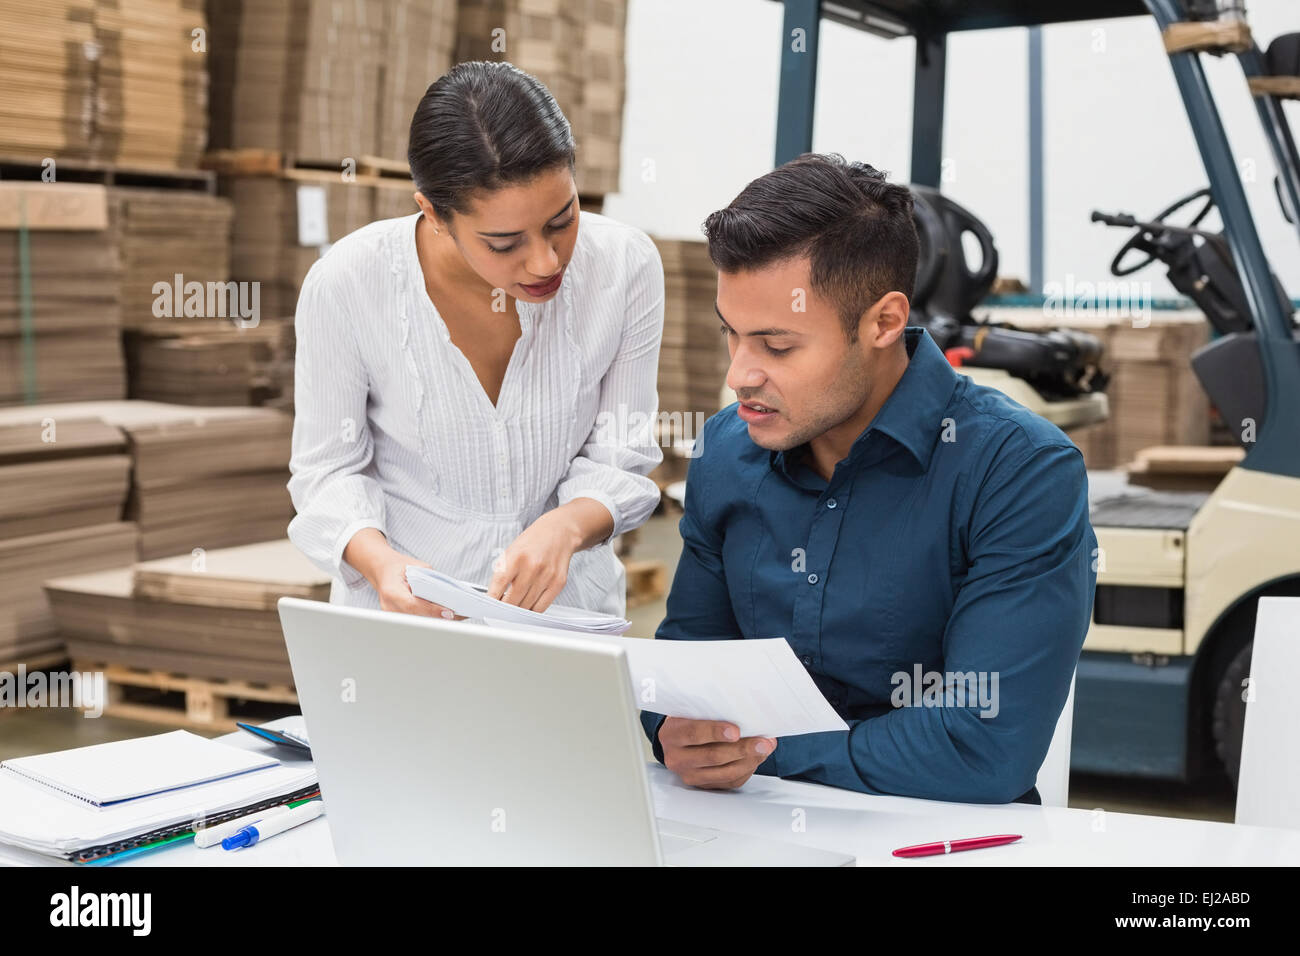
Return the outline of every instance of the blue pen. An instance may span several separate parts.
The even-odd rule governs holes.
[[[289,811],[259,820],[256,824],[246,826],[220,842],[224,850],[234,850],[252,846],[263,840],[316,818],[323,812],[323,801],[313,800]]]

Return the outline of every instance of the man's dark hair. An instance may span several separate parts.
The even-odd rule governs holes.
[[[570,125],[547,88],[533,76],[506,62],[470,61],[459,63],[429,87],[417,107],[410,126],[408,157],[414,183],[440,217],[466,212],[473,192],[525,182],[539,174],[564,165],[575,168],[575,144]]]
[[[895,290],[911,298],[916,274],[919,244],[912,217],[913,199],[907,186],[886,182],[885,174],[862,162],[847,162],[842,155],[807,153],[752,181],[727,207],[711,214],[703,224],[711,260],[720,271],[731,273],[755,269],[807,255],[810,260],[810,282],[814,292],[835,304],[850,343],[857,340],[861,315],[885,294]]]

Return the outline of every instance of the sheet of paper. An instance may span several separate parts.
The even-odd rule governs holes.
[[[42,785],[15,775],[0,775],[0,841],[42,853],[60,853],[124,839],[165,826],[196,819],[234,807],[244,806],[303,788],[316,780],[314,767],[306,763],[279,766],[218,781],[198,787],[164,793],[101,809],[73,799],[60,799]]]
[[[640,710],[680,717],[730,721],[738,726],[742,736],[786,736],[848,729],[848,725],[830,706],[784,639],[702,641],[650,640],[635,638],[599,638],[618,641],[627,651],[634,690]]]

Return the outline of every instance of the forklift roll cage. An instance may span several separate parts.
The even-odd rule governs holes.
[[[1147,15],[1152,16],[1162,32],[1173,24],[1193,21],[1185,0],[785,0],[775,161],[777,166],[811,149],[820,20],[825,18],[889,38],[912,35],[916,42],[911,178],[917,184],[940,188],[947,36],[950,32]],[[1168,55],[1251,311],[1252,324],[1257,333],[1268,409],[1241,467],[1300,478],[1300,350],[1296,348],[1291,318],[1276,294],[1270,269],[1198,51],[1189,50]],[[1300,157],[1278,97],[1257,95],[1254,102],[1278,171],[1278,191],[1283,207],[1300,235]],[[1247,78],[1265,73],[1261,51],[1253,44],[1237,56]]]

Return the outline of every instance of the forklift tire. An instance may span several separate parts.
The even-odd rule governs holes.
[[[1247,642],[1237,653],[1227,665],[1215,689],[1213,710],[1212,731],[1216,753],[1235,789],[1238,781],[1246,707],[1245,697],[1250,670],[1253,642]]]

